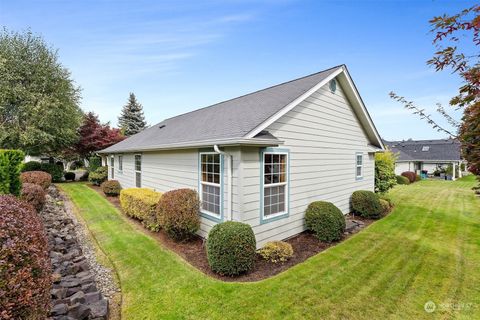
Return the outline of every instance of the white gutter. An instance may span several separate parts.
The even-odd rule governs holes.
[[[212,147],[214,147],[214,151],[219,154],[224,155],[226,159],[228,164],[227,179],[228,183],[227,190],[227,218],[228,222],[233,220],[232,207],[232,187],[233,165],[232,156],[229,154],[225,152],[220,150],[217,144],[216,144]]]

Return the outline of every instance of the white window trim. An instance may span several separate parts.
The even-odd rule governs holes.
[[[357,152],[355,156],[355,173],[356,179],[361,179],[363,178],[363,174],[364,158],[363,153]],[[358,159],[359,155],[361,158],[361,164],[359,165],[358,163]],[[357,173],[359,166],[360,168],[361,175],[357,175]]]
[[[111,155],[110,158],[110,164],[109,162],[110,169],[109,167],[110,175],[112,180],[115,179],[115,155]]]
[[[262,212],[262,220],[265,221],[281,216],[286,215],[288,211],[289,191],[288,193],[289,185],[289,152],[281,151],[264,151],[263,154],[262,164],[264,167],[262,168],[263,176],[261,177],[263,182],[263,192],[262,196],[264,197],[265,193],[265,188],[270,188],[280,186],[285,186],[285,192],[284,190],[285,197],[284,202],[285,210],[281,212],[275,213],[276,214],[265,215],[265,204],[264,200],[262,201],[263,205]],[[272,155],[276,154],[285,155],[286,159],[285,164],[286,164],[285,173],[285,182],[279,183],[265,184],[264,180],[265,178],[265,157],[268,153]]]
[[[142,161],[143,163],[143,155],[141,154],[134,154],[134,173],[135,171],[134,178],[134,184],[136,188],[141,188],[142,186],[142,172],[143,166]],[[140,170],[137,170],[136,165],[136,156],[140,156]],[[137,186],[137,182],[136,179],[137,173],[140,173],[140,187]]]
[[[203,185],[213,186],[214,187],[219,187],[220,197],[219,210],[221,211],[218,213],[211,212],[205,209],[200,204],[200,212],[216,219],[222,219],[222,209],[223,205],[222,200],[223,199],[222,192],[222,185],[223,173],[221,161],[221,155],[215,152],[200,152],[199,155],[199,197],[201,204],[203,201]],[[209,182],[204,182],[202,179],[202,155],[209,155],[207,154],[219,155],[219,160],[220,170],[219,175],[220,175],[218,184]]]
[[[120,173],[124,172],[123,171],[123,155],[118,155],[117,159],[118,163],[118,167],[117,171]]]

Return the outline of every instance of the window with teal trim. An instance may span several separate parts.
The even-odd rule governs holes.
[[[288,184],[287,166],[288,162],[287,159],[288,153],[268,152],[263,153],[263,166],[264,164],[263,173],[264,173],[263,180],[264,184],[263,201],[263,214],[265,218],[268,218],[280,215],[286,213]]]
[[[221,186],[220,182],[221,178],[221,170],[220,155],[216,153],[200,153],[201,163],[201,180],[200,184],[201,188],[200,196],[202,212],[218,217],[219,217],[221,213],[220,209],[221,203]]]

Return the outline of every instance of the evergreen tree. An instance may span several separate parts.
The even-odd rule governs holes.
[[[123,108],[120,117],[117,119],[119,120],[118,125],[121,129],[122,133],[126,136],[130,136],[135,134],[141,131],[147,127],[144,115],[142,106],[136,99],[134,93],[130,93],[128,102]]]

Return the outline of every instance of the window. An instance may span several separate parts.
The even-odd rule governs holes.
[[[356,178],[358,179],[363,177],[363,154],[359,153],[357,153],[356,156]]]
[[[135,156],[135,184],[137,188],[141,188],[141,179],[142,161],[142,155],[138,154],[136,155]]]
[[[123,170],[123,157],[124,156],[120,155],[118,157],[118,171],[122,172]]]
[[[287,169],[288,161],[288,153],[273,151],[272,152],[263,152],[263,219],[267,219],[288,213],[288,167]]]
[[[200,153],[201,178],[200,185],[200,189],[201,211],[206,214],[220,219],[221,213],[221,179],[222,175],[221,164],[221,158],[219,154],[215,153]]]
[[[422,151],[424,152],[429,151],[429,146],[422,146]]]
[[[111,177],[109,178],[114,179],[114,158],[113,154],[110,158],[110,163]]]

